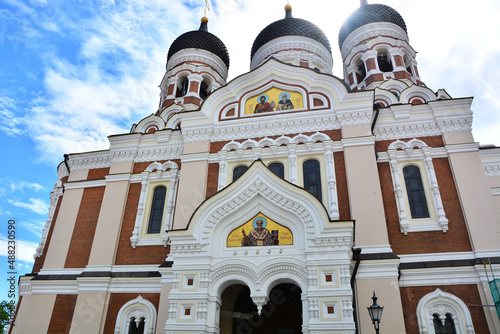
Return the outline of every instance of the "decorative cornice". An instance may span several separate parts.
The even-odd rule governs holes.
[[[375,137],[373,136],[365,136],[367,137],[351,138],[346,138],[341,140],[344,147],[362,146],[367,145],[375,145]]]
[[[108,150],[102,151],[71,155],[68,163],[71,171],[75,170],[92,169],[110,167],[111,163],[110,155]]]
[[[477,143],[471,143],[467,144],[462,144],[446,145],[445,147],[447,151],[449,154],[454,153],[473,152],[477,152],[479,148],[479,144]]]
[[[447,285],[470,284],[481,284],[477,269],[471,265],[470,267],[445,267],[433,268],[419,269],[401,270],[402,275],[399,281],[401,287],[419,286],[438,285]]]
[[[315,118],[285,119],[276,121],[276,119],[258,123],[248,123],[234,126],[233,124],[215,128],[210,138],[213,142],[237,139],[261,137],[273,136],[277,134],[277,128],[279,127],[279,133],[286,134],[291,133],[316,132],[337,129],[341,127],[340,123],[334,115],[326,116]]]
[[[202,142],[210,141],[211,138],[213,134],[213,129],[210,127],[206,127],[204,128],[183,128],[183,135],[184,141],[185,143]]]
[[[480,157],[487,176],[488,177],[500,177],[500,148],[490,148],[486,149],[480,149],[479,152]]]
[[[442,130],[435,123],[427,122],[426,123],[420,122],[412,122],[413,124],[409,122],[405,124],[385,124],[377,123],[377,124],[373,131],[377,141],[390,140],[395,140],[401,138],[408,138],[428,136],[436,136],[442,134]]]
[[[143,162],[161,160],[170,160],[179,159],[183,151],[183,145],[178,145],[175,147],[167,147],[161,148],[161,147],[145,149],[139,149],[133,161],[136,162]]]

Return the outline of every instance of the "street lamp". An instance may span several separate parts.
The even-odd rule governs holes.
[[[375,329],[376,333],[377,334],[379,334],[379,326],[383,310],[383,306],[378,305],[377,303],[377,299],[378,299],[375,294],[375,292],[373,292],[373,304],[369,307],[367,307],[369,314]]]

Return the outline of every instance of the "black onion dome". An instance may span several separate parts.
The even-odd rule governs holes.
[[[306,20],[292,17],[291,10],[291,6],[286,6],[286,16],[285,18],[272,23],[262,30],[254,41],[251,52],[251,60],[259,48],[268,42],[277,38],[287,36],[301,36],[308,37],[317,41],[326,47],[331,54],[331,47],[327,37],[316,25]]]
[[[380,4],[368,4],[362,6],[351,14],[341,27],[339,34],[339,46],[341,47],[348,36],[357,29],[367,24],[378,22],[385,22],[392,23],[402,28],[407,33],[406,25],[401,15],[394,9],[388,6]]]
[[[229,54],[225,45],[220,39],[208,31],[207,25],[208,19],[203,18],[199,30],[187,32],[179,36],[171,45],[168,52],[167,61],[176,53],[181,50],[193,48],[206,50],[218,56],[223,61],[227,68],[229,68]]]

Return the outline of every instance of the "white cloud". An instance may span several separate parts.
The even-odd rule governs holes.
[[[38,244],[30,241],[20,240],[16,240],[16,262],[21,261],[29,263],[34,263],[33,255],[35,254]],[[8,256],[8,239],[4,237],[0,237],[0,256]]]
[[[24,133],[23,129],[23,118],[16,115],[16,110],[17,106],[13,98],[5,97],[0,96],[0,131],[1,131],[11,136],[16,136],[20,135]]]
[[[32,190],[36,192],[40,191],[45,190],[45,188],[39,184],[30,182],[28,181],[18,181],[20,182],[11,181],[10,187],[12,191],[28,189]]]
[[[23,208],[28,209],[36,213],[44,215],[48,213],[48,207],[49,205],[44,201],[40,199],[36,198],[30,198],[28,203],[23,202],[16,200],[8,199],[8,202],[13,205],[19,207]]]
[[[1,207],[0,208],[0,216],[11,216],[11,212],[7,211],[3,211],[5,210]]]

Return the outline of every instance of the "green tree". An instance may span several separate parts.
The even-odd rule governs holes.
[[[14,304],[6,301],[5,300],[1,302],[0,303],[0,333],[3,334],[5,333],[5,330],[10,321],[10,317],[12,313],[14,310]]]

